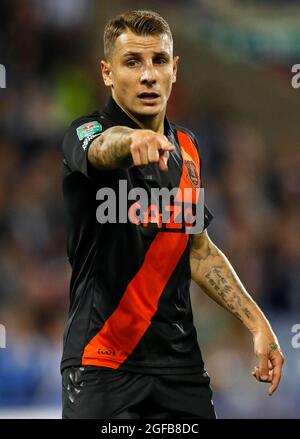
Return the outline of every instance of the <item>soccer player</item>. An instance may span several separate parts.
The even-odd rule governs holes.
[[[160,15],[151,11],[130,11],[110,20],[105,27],[104,42],[105,59],[100,62],[105,85],[111,89],[111,96],[103,110],[76,119],[69,128],[63,141],[64,163],[63,187],[68,229],[68,256],[72,269],[69,316],[64,335],[64,350],[61,364],[63,391],[63,418],[215,418],[210,379],[205,369],[194,328],[189,289],[191,278],[214,300],[237,317],[252,333],[258,364],[252,373],[258,381],[269,383],[269,395],[273,394],[279,384],[284,359],[277,340],[267,319],[245,289],[228,260],[208,236],[207,228],[212,216],[208,208],[204,208],[204,226],[198,234],[187,233],[187,229],[170,221],[162,226],[159,222],[121,220],[109,203],[105,206],[114,219],[103,222],[98,210],[103,197],[98,190],[104,188],[109,196],[114,193],[117,212],[129,191],[143,189],[148,193],[154,188],[188,188],[194,193],[193,204],[201,186],[200,155],[197,139],[189,130],[170,122],[166,116],[166,107],[177,72],[178,56],[173,57],[173,41],[169,25]],[[119,189],[126,186],[126,191],[121,194]]]

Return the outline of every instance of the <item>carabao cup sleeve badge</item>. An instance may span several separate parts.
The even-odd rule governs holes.
[[[93,121],[84,124],[80,126],[76,129],[77,135],[80,141],[81,140],[82,140],[88,136],[91,136],[97,133],[103,132],[102,131],[103,127],[102,126],[98,121]]]

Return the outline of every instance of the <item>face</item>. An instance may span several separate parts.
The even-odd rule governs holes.
[[[120,106],[126,111],[138,118],[155,116],[165,113],[167,102],[171,92],[172,85],[176,80],[178,57],[173,58],[173,48],[169,36],[165,34],[144,36],[136,35],[129,31],[126,31],[117,38],[111,58],[108,62],[101,61],[102,73],[105,85],[111,88],[113,97]]]

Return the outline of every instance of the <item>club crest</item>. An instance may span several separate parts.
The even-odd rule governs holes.
[[[199,188],[200,186],[200,179],[199,174],[197,170],[196,166],[193,161],[189,160],[184,160],[184,163],[186,167],[187,171],[187,176],[190,182],[194,188]]]

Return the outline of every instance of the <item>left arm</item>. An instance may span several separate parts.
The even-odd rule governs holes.
[[[268,382],[272,383],[269,389],[269,396],[277,389],[279,384],[284,358],[279,346],[278,341],[267,319],[261,310],[252,298],[247,292],[227,258],[210,239],[206,230],[200,234],[194,235],[190,255],[190,262],[192,278],[202,289],[202,290],[214,300],[237,317],[248,329],[252,333],[255,353],[259,360],[259,364],[252,373],[258,381]]]

